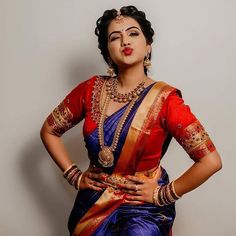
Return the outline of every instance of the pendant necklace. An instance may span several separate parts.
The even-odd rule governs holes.
[[[114,152],[117,146],[121,132],[121,131],[128,116],[135,103],[140,95],[144,89],[143,85],[142,88],[138,96],[133,97],[121,117],[119,121],[116,129],[115,132],[111,146],[109,146],[105,145],[104,140],[104,123],[106,116],[106,112],[111,98],[109,93],[107,94],[103,108],[101,114],[98,126],[98,136],[99,144],[101,149],[98,154],[98,162],[104,167],[112,167],[114,164],[114,156],[113,152]],[[145,82],[144,80],[141,84],[142,84],[146,83]]]

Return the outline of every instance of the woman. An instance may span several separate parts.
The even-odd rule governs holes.
[[[221,159],[213,143],[201,124],[192,113],[189,106],[185,105],[179,90],[161,81],[156,82],[147,76],[147,70],[150,65],[151,49],[154,32],[144,13],[133,6],[123,7],[118,11],[114,9],[106,11],[98,20],[95,32],[98,37],[99,47],[103,56],[109,67],[108,72],[110,76],[95,76],[81,83],[71,91],[46,119],[41,130],[41,138],[50,155],[63,172],[63,176],[67,179],[69,183],[79,190],[68,223],[70,234],[74,236],[83,235],[141,235],[139,234],[164,236],[171,235],[171,230],[175,216],[175,201],[185,194],[196,188],[221,168]],[[84,139],[90,160],[90,167],[84,173],[71,161],[61,140],[61,135],[83,119],[85,119],[83,130]],[[173,136],[193,160],[194,164],[181,176],[170,183],[166,171],[161,167],[160,162],[168,147]]]

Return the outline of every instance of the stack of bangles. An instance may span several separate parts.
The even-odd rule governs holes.
[[[69,166],[63,173],[64,178],[67,179],[68,182],[78,190],[79,190],[79,187],[83,173],[77,166],[76,164],[73,164]]]
[[[153,194],[153,203],[158,206],[162,206],[171,204],[172,203],[173,203],[181,197],[175,192],[174,183],[174,181],[172,181],[172,182],[166,185],[162,186],[158,186],[154,189]]]

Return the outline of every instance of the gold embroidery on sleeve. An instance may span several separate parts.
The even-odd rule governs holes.
[[[59,104],[48,117],[47,119],[48,123],[53,129],[53,133],[57,135],[58,136],[60,136],[66,131],[72,127],[73,127],[73,115],[69,109],[68,106],[67,108],[63,102]]]
[[[100,105],[99,107],[100,101],[102,88],[104,83],[104,79],[102,77],[98,76],[95,81],[92,93],[92,112],[91,110],[92,115],[91,115],[94,122],[97,124],[99,123],[100,115],[101,115],[100,110]]]
[[[215,150],[214,144],[212,142],[209,136],[202,125],[201,124],[197,119],[196,121],[191,124],[184,129],[183,134],[179,141],[182,146],[192,159],[196,160]]]

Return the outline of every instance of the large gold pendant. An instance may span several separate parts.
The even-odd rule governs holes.
[[[109,147],[105,146],[99,151],[98,157],[99,156],[98,160],[100,164],[104,167],[109,167],[113,166],[114,162],[114,156],[112,152]]]

